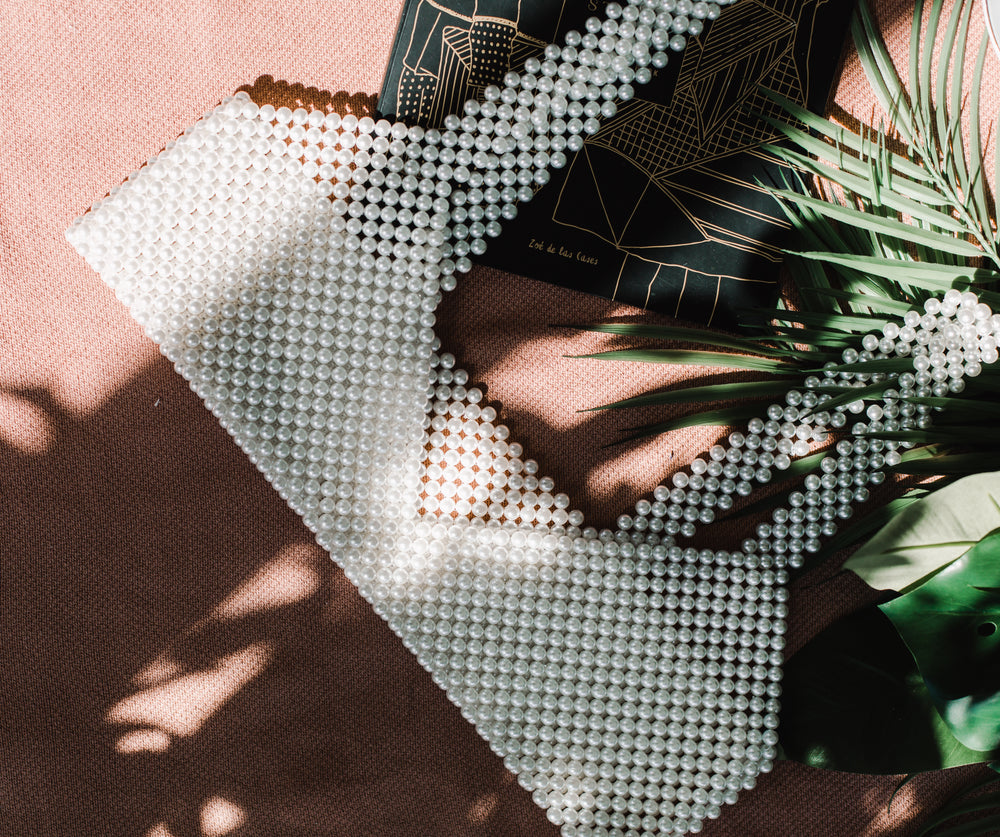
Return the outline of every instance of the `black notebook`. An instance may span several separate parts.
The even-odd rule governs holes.
[[[536,195],[503,230],[478,262],[699,322],[727,327],[756,319],[745,312],[774,304],[782,248],[788,244],[788,221],[765,187],[785,185],[782,168],[758,147],[776,134],[760,115],[783,116],[765,91],[772,91],[819,112],[825,107],[852,6],[844,0],[739,0],[694,39],[628,101]],[[460,113],[467,98],[481,98],[483,90],[572,29],[582,30],[586,17],[604,14],[601,0],[406,0],[378,105],[380,114],[427,126],[439,125],[448,113]]]

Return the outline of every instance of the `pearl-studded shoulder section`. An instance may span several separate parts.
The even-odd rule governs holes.
[[[788,572],[831,535],[901,456],[895,431],[930,424],[929,397],[953,393],[998,357],[999,318],[973,294],[951,291],[843,352],[849,370],[823,369],[654,491],[610,530],[594,530],[529,458],[434,335],[435,310],[443,293],[535,191],[664,61],[721,10],[718,5],[687,0],[634,0],[572,34],[434,130],[314,111],[259,107],[242,94],[224,102],[77,221],[67,235],[229,432],[468,719],[568,837],[680,835],[694,832],[772,766],[776,749]],[[813,473],[737,548],[685,548],[685,539],[827,439],[842,432]],[[912,371],[898,372],[898,362],[865,367],[864,362],[912,357]],[[852,403],[836,394],[857,386],[866,390]]]
[[[445,175],[416,162],[428,148],[412,128],[313,112],[281,112],[238,96],[220,105],[74,224],[67,235],[322,544],[567,836],[689,834],[770,768],[776,752],[787,574],[865,500],[905,445],[880,435],[930,423],[929,397],[955,392],[997,357],[1000,319],[972,293],[948,292],[842,355],[857,370],[819,373],[657,489],[611,530],[593,530],[530,460],[434,336],[434,308],[486,225],[471,207],[506,206],[474,161],[448,163]],[[678,543],[826,439],[829,432],[851,431],[740,549],[692,549]],[[827,406],[833,391],[884,383],[881,393]],[[911,356],[913,372],[867,370],[864,362]]]
[[[680,549],[666,530],[688,523],[647,503],[617,532],[590,530],[550,479],[541,476],[452,357],[441,352],[432,329],[441,280],[413,250],[427,244],[379,234],[372,253],[363,229],[351,231],[350,200],[365,201],[376,166],[355,181],[367,135],[352,124],[333,126],[317,113],[277,114],[239,96],[221,105],[75,224],[68,235],[235,439],[472,723],[566,834],[685,834],[748,786],[774,756],[781,636],[785,613],[784,572],[757,555]],[[391,239],[388,270],[376,264]],[[299,142],[301,157],[286,151]]]

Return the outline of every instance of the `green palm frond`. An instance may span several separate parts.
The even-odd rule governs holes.
[[[587,411],[668,405],[686,403],[703,403],[717,401],[734,401],[757,400],[779,397],[787,391],[787,381],[738,382],[681,388],[675,388],[643,395],[591,408]]]
[[[698,424],[715,425],[761,407],[761,399],[780,389],[801,386],[809,375],[828,373],[833,406],[879,395],[885,383],[845,392],[834,379],[840,371],[891,372],[910,368],[905,359],[861,364],[845,363],[844,349],[859,349],[860,339],[951,288],[975,290],[986,303],[1000,310],[1000,244],[996,231],[994,199],[986,182],[982,157],[988,144],[981,131],[979,94],[988,46],[986,34],[975,48],[971,74],[965,69],[972,0],[958,0],[946,14],[943,0],[916,0],[907,72],[897,73],[870,10],[859,1],[851,31],[866,78],[889,123],[850,129],[768,92],[786,110],[788,121],[769,120],[782,140],[767,147],[788,169],[785,186],[773,190],[797,240],[786,259],[798,306],[746,312],[749,333],[735,336],[699,329],[611,323],[583,327],[621,338],[610,350],[589,355],[603,360],[690,364],[751,370],[763,379],[742,386],[708,372],[704,386],[639,395],[602,408],[647,410],[714,400],[718,407],[660,421],[653,418],[625,433],[626,439]],[[1000,466],[1000,440],[992,429],[1000,411],[1000,371],[988,368],[963,392],[912,404],[915,411],[934,411],[934,425],[901,432],[894,436],[915,445],[897,467],[898,473],[949,475]],[[865,534],[860,522],[844,529],[842,547]]]
[[[865,75],[888,123],[850,129],[770,94],[787,111],[787,122],[770,120],[782,142],[767,146],[787,171],[781,188],[772,189],[796,240],[785,258],[795,303],[747,312],[748,332],[735,337],[700,329],[612,323],[584,327],[615,336],[608,350],[586,356],[603,360],[697,365],[700,379],[697,385],[642,394],[593,409],[631,410],[645,418],[623,434],[627,441],[694,425],[729,426],[763,414],[768,400],[806,384],[831,397],[822,409],[858,409],[863,399],[878,398],[896,382],[889,374],[913,370],[911,358],[859,356],[860,340],[949,289],[974,290],[983,301],[1000,311],[1000,242],[997,237],[994,198],[987,183],[982,158],[990,141],[981,134],[979,94],[988,47],[985,34],[971,57],[971,75],[965,71],[973,0],[955,0],[946,13],[943,0],[916,0],[905,83],[896,70],[869,9],[860,0],[851,29]],[[872,536],[897,515],[971,473],[1000,470],[1000,369],[987,367],[960,392],[908,399],[900,407],[911,420],[905,430],[876,434],[909,444],[895,470],[923,481],[869,513],[842,526],[817,557],[821,561]],[[1000,786],[996,779],[965,789],[920,826],[919,837],[972,837],[1000,833]],[[771,495],[732,513],[757,515],[786,500],[797,479],[817,469],[826,453],[823,449],[793,461],[791,468],[777,474]],[[725,368],[752,370],[754,381],[734,383]],[[687,413],[658,421],[654,411],[687,406]],[[996,190],[1000,190],[1000,143],[993,137],[997,158]]]

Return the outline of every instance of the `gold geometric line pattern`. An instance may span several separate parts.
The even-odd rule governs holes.
[[[679,317],[680,307],[687,287],[688,275],[688,269],[684,267],[684,276],[683,283],[678,296],[677,303],[674,314],[674,318]]]
[[[430,44],[429,39],[424,41],[421,51],[416,63],[412,69],[416,72],[423,74],[427,71],[420,70],[425,52]],[[435,19],[433,27],[435,30],[441,18],[441,13],[439,12]],[[411,47],[412,45],[412,40],[416,32],[411,31]]]
[[[769,285],[774,284],[772,280],[749,277],[736,276],[728,274],[708,273],[695,270],[694,273],[735,283]],[[667,262],[656,259],[651,259],[636,253],[627,253],[625,258],[629,259],[638,260],[650,265],[655,265],[667,269],[672,269],[692,271],[686,264]]]
[[[657,279],[663,266],[662,264],[658,264],[655,272],[647,288],[647,292],[644,304],[642,306],[645,310],[648,306],[653,286]]]
[[[463,14],[433,0],[419,0],[411,18],[410,41],[404,54],[396,94],[398,116],[428,125],[439,125],[449,112],[459,112],[466,99],[479,97],[484,87],[497,81],[508,71],[533,55],[539,55],[547,44],[556,37],[556,29],[540,38],[519,30],[523,0],[518,0],[515,20],[491,14],[479,14],[478,9],[471,15]],[[430,66],[435,60],[426,53],[432,45],[440,50],[436,66]],[[567,1],[563,0],[559,10],[560,21]],[[418,33],[423,33],[424,43],[415,43]]]
[[[744,106],[766,111],[777,107],[758,90],[759,84],[802,104],[806,94],[794,53],[795,24],[817,4],[806,2],[796,15],[791,15],[792,0],[749,0],[715,23],[703,41],[693,43],[685,53],[670,107],[640,99],[622,111],[621,116],[607,125],[589,141],[622,150],[654,178],[720,156],[725,156],[774,136],[773,129],[759,120],[728,120],[723,126],[721,117]]]
[[[696,197],[710,204],[757,219],[764,222],[777,222],[772,215],[755,210],[746,208],[742,205],[733,202],[706,191],[680,183],[670,183],[670,192],[677,192]]]
[[[758,90],[759,84],[803,105],[808,95],[795,54],[795,29],[802,24],[811,34],[817,10],[826,0],[747,0],[733,8],[730,16],[714,22],[705,39],[693,41],[684,56],[670,107],[637,98],[618,109],[619,113],[586,142],[586,147],[597,147],[621,157],[638,167],[671,201],[707,242],[711,241],[776,262],[780,261],[779,249],[769,241],[722,227],[695,214],[670,195],[689,195],[729,213],[738,213],[769,230],[788,229],[788,221],[779,215],[751,209],[708,190],[677,181],[677,173],[686,170],[715,182],[761,194],[768,192],[761,184],[710,169],[710,161],[746,150],[756,159],[774,161],[753,146],[775,134],[762,120],[718,126],[723,114],[741,106],[767,112],[778,107]],[[588,233],[622,250],[624,238],[649,187],[630,210],[622,206],[617,224],[610,215],[593,162],[586,152],[575,162],[586,162],[586,168],[570,172],[558,197],[551,221]],[[564,218],[573,198],[566,190],[572,177],[587,177],[594,184],[611,239],[588,222],[570,223]],[[696,240],[677,245],[663,244],[628,245],[626,250],[642,260],[668,266],[667,262],[645,256],[641,251],[696,244]],[[732,280],[767,282],[732,276]],[[621,284],[621,272],[614,288]]]
[[[697,172],[705,177],[719,182],[736,186],[761,194],[770,194],[770,189],[758,182],[750,183],[744,179],[721,172],[701,167],[696,167],[691,170]],[[780,228],[790,228],[790,223],[785,219],[765,213],[761,213],[743,208],[747,213],[755,213],[768,222]],[[776,163],[776,159],[767,154],[754,155],[763,162]]]
[[[721,276],[717,281],[716,292],[711,312],[706,323],[710,325],[717,310],[721,291]]]
[[[627,230],[640,206],[649,189],[653,185],[652,181],[647,181],[642,193],[636,201],[635,206],[632,212],[624,225],[623,230]],[[609,225],[614,233],[614,229],[609,218]],[[602,196],[602,205],[603,203],[603,194]],[[617,243],[620,245],[620,239]]]
[[[421,0],[421,4],[430,6],[453,17],[459,18],[471,22],[473,17],[461,13],[453,9],[441,4],[435,0]]]
[[[611,298],[612,300],[616,300],[622,275],[629,258],[629,253],[625,252],[624,257],[622,262]]]

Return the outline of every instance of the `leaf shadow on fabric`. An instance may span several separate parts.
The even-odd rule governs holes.
[[[0,786],[0,834],[200,837],[205,834],[262,835],[412,835],[433,819],[441,835],[542,835],[556,830],[358,593],[165,360],[141,372],[90,415],[72,415],[44,390],[7,393],[46,418],[51,443],[43,453],[2,444],[0,473],[4,635],[0,653],[6,684],[0,695],[6,768]]]

